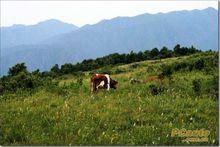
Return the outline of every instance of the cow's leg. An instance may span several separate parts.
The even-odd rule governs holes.
[[[110,86],[110,79],[109,75],[105,74],[107,75],[105,75],[107,79],[107,89],[109,92]]]
[[[97,87],[95,88],[98,89],[100,88],[98,87],[103,87],[105,83],[104,81],[101,81]]]
[[[93,92],[94,94],[97,90],[96,83],[93,83]]]
[[[93,81],[91,83],[91,93],[95,93],[97,89],[96,88],[96,83],[97,82]]]

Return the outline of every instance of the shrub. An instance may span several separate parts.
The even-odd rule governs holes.
[[[194,63],[189,63],[188,68],[189,71],[191,72],[192,71],[194,67]]]
[[[42,85],[42,83],[39,78],[38,76],[32,75],[28,73],[22,72],[21,72],[17,75],[12,77],[8,77],[8,78],[4,80],[2,84],[3,84],[5,90],[10,91],[14,91],[14,92],[18,90],[19,89],[29,89],[29,90],[37,87],[41,85]]]
[[[126,72],[127,71],[117,68],[116,69],[114,72],[114,74],[118,74]]]
[[[158,95],[158,94],[163,92],[165,88],[164,87],[160,85],[161,86],[157,86],[153,84],[151,84],[150,86],[149,84],[150,92],[153,96],[154,95]]]
[[[89,73],[90,76],[95,74],[96,73],[92,71],[90,72]]]
[[[173,74],[172,67],[169,65],[162,65],[162,71],[159,76],[160,77],[166,77],[171,78],[172,72]]]
[[[185,62],[180,62],[182,63],[175,63],[173,66],[173,70],[175,71],[179,71],[184,69],[189,65]]]
[[[133,64],[129,66],[131,67],[129,68],[133,68],[134,69],[140,66],[139,64]]]
[[[8,72],[9,76],[15,76],[19,74],[21,72],[27,73],[27,66],[26,68],[25,63],[19,63],[14,66],[8,69],[10,70]]]
[[[215,56],[208,57],[207,56],[206,61],[205,65],[206,64],[205,66],[208,67],[218,68],[219,63],[218,65],[219,62],[218,60],[219,60],[218,54],[213,55]]]
[[[212,88],[213,86],[212,90],[213,88],[213,93],[216,98],[218,98],[219,94],[219,76],[218,75],[214,75],[212,81],[212,86],[213,84]]]
[[[50,77],[51,76],[51,72],[45,71],[41,73],[41,77]]]
[[[0,84],[0,95],[2,95],[4,90],[4,88],[2,84]]]
[[[62,96],[64,98],[69,94],[68,89],[68,88],[65,84],[62,86],[58,86],[58,82],[53,82],[49,85],[45,86],[46,91],[48,92]]]
[[[154,72],[155,71],[153,67],[152,66],[148,66],[150,67],[147,67],[147,72],[150,73]]]
[[[82,79],[81,77],[77,79],[77,83],[79,86],[83,85],[83,77]]]
[[[72,92],[72,90],[76,92],[79,92],[79,88],[83,87],[83,80],[84,79],[80,78],[79,79],[78,78],[76,82],[72,81],[69,85],[68,88],[72,89],[71,90]]]
[[[99,69],[99,73],[104,74],[112,74],[112,71],[108,68],[104,68],[100,70]]]
[[[214,69],[212,67],[206,66],[204,69],[205,74],[211,74],[212,75],[214,71]]]
[[[192,85],[193,83],[193,87],[194,93],[198,96],[199,96],[201,92],[201,80],[199,79],[195,79],[194,81],[193,79]]]
[[[73,75],[76,76],[81,77],[85,76],[85,73],[81,72],[83,71],[79,71],[77,72],[73,72]]]
[[[204,63],[204,59],[200,59],[196,61],[195,61],[194,65],[195,69],[200,70],[202,70],[204,68],[205,64]]]
[[[2,93],[9,91],[7,92],[15,92],[19,90],[28,90],[32,91],[37,88],[44,85],[50,85],[52,81],[52,78],[48,77],[41,77],[41,75],[36,73],[30,73],[23,71],[22,71],[17,74],[18,75],[10,76],[5,76],[0,79]]]
[[[151,84],[150,86],[149,84],[150,92],[152,95],[157,95],[158,94],[158,90],[156,85]]]

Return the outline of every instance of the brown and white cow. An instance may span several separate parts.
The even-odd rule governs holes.
[[[107,74],[94,74],[91,78],[91,92],[95,92],[99,89],[105,89],[109,90],[111,88],[115,89],[118,87],[116,87],[118,83],[118,82],[110,78],[111,77]]]

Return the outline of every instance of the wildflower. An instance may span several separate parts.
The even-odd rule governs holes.
[[[141,107],[139,107],[138,110],[141,111]]]
[[[170,128],[172,126],[172,122],[170,122],[169,124]]]
[[[213,138],[212,143],[215,143],[215,139],[214,140]]]
[[[68,107],[68,105],[65,100],[65,107]]]

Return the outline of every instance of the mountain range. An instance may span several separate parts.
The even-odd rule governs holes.
[[[1,27],[1,75],[7,74],[8,68],[19,62],[25,62],[29,70],[33,70],[40,69],[41,71],[48,70],[55,64],[74,63],[79,62],[85,59],[94,58],[117,52],[120,53],[127,53],[131,51],[138,51],[149,50],[155,47],[159,48],[166,46],[171,49],[177,44],[184,46],[193,46],[202,50],[218,50],[218,11],[214,7],[201,10],[181,11],[177,11],[166,13],[148,14],[148,13],[139,15],[132,17],[118,17],[108,20],[104,20],[92,25],[86,25],[80,28],[74,25],[65,23],[58,20],[50,20],[38,23],[38,24],[29,26],[21,25],[14,25],[10,27]]]

